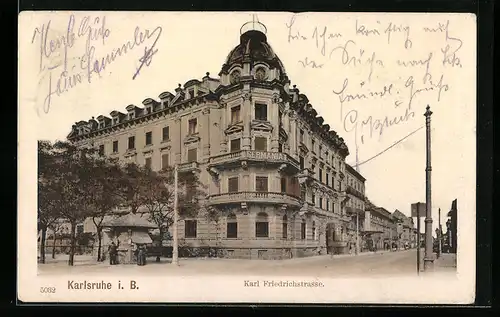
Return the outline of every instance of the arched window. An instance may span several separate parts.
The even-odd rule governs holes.
[[[313,240],[316,240],[316,230],[315,221],[313,221],[312,224],[312,234]]]
[[[301,225],[301,239],[304,240],[306,239],[306,221],[307,220],[303,219]]]
[[[233,214],[231,214],[227,216],[227,238],[237,238],[237,219],[235,215]]]
[[[259,213],[258,213],[256,218],[255,227],[256,237],[269,237],[269,227],[268,216],[265,212],[261,212]]]
[[[287,239],[288,224],[288,220],[286,215],[284,215],[282,219],[282,233],[283,231],[282,235],[283,239]]]

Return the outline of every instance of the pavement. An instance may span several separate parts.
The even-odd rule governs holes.
[[[148,258],[147,266],[127,265],[109,265],[109,261],[97,263],[94,257],[88,256],[75,256],[75,265],[71,267],[67,265],[67,256],[59,256],[55,259],[47,257],[47,264],[38,264],[38,275],[83,275],[90,274],[95,275],[126,274],[163,275],[174,275],[193,276],[205,274],[224,275],[250,275],[294,276],[307,275],[311,273],[318,277],[354,277],[395,276],[402,275],[406,276],[416,274],[416,249],[398,251],[383,251],[366,253],[341,255],[328,255],[280,260],[256,260],[205,258],[179,258],[179,266],[171,265],[171,259],[162,258],[160,262],[156,262],[154,257]],[[456,273],[456,254],[443,254],[440,258],[435,260],[435,272],[446,273]],[[423,258],[420,265],[423,270]]]

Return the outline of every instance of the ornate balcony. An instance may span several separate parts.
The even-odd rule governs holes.
[[[199,163],[197,162],[189,162],[185,163],[179,164],[178,168],[178,172],[181,173],[189,173],[189,172],[193,173],[200,172],[199,165]]]
[[[361,192],[357,190],[350,186],[348,186],[346,190],[347,194],[354,196],[362,200],[366,199],[365,198],[364,194]]]
[[[277,165],[280,171],[288,169],[292,172],[297,172],[299,169],[299,162],[286,153],[248,150],[242,150],[234,152],[227,153],[210,158],[208,169],[216,173],[217,170],[240,165],[245,168],[251,164],[268,164]]]
[[[263,203],[285,205],[291,206],[299,208],[302,206],[302,202],[300,198],[286,193],[276,192],[234,192],[230,193],[227,193],[211,195],[208,198],[208,205],[218,205],[240,203]]]

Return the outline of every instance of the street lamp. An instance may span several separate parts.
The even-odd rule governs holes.
[[[429,271],[433,269],[434,264],[433,253],[432,230],[432,215],[431,180],[431,173],[432,169],[431,164],[431,136],[430,125],[432,112],[427,105],[425,114],[424,114],[426,122],[426,207],[425,230],[425,246],[424,269],[425,271]]]

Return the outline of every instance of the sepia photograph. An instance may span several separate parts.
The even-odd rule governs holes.
[[[243,302],[374,303],[470,303],[474,300],[476,189],[476,16],[469,14],[382,13],[158,12],[24,12],[19,15],[19,134],[18,295],[24,301],[95,302]]]

